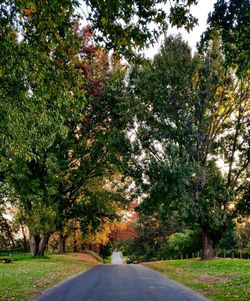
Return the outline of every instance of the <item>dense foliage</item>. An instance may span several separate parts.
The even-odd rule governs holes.
[[[222,42],[221,47],[226,58],[227,65],[232,66],[237,69],[238,75],[243,76],[249,72],[250,66],[250,52],[249,48],[250,40],[250,4],[248,0],[234,0],[228,1],[224,0],[220,0],[215,3],[213,12],[209,14],[208,23],[208,27],[206,31],[203,35],[203,39],[202,40],[204,44],[209,43],[209,40],[214,36],[219,36]]]
[[[190,7],[198,2],[194,0],[158,1],[97,1],[55,0],[47,1],[3,0],[0,5],[0,247],[8,249],[20,246],[17,237],[22,235],[24,249],[30,242],[30,250],[33,256],[42,255],[52,234],[51,247],[56,246],[64,253],[68,243],[74,252],[86,246],[96,249],[114,246],[115,242],[134,237],[138,247],[135,252],[148,258],[160,253],[160,247],[169,239],[168,251],[172,240],[177,244],[179,238],[183,238],[189,246],[190,232],[183,232],[186,227],[200,228],[203,244],[203,258],[209,258],[215,255],[214,249],[224,233],[232,229],[235,219],[245,225],[244,219],[249,213],[249,122],[249,1],[217,1],[214,11],[209,18],[208,28],[203,38],[203,49],[199,55],[192,56],[188,45],[179,37],[167,37],[158,55],[151,61],[141,60],[134,66],[125,67],[120,59],[123,54],[132,62],[138,52],[156,41],[162,33],[166,35],[168,24],[191,30],[197,21],[190,13]],[[130,200],[139,196],[137,224],[120,220]],[[238,231],[243,247],[247,246],[248,228],[242,226]],[[88,25],[83,28],[80,18],[82,13]],[[183,234],[172,234],[181,230]],[[113,55],[107,54],[113,48]]]
[[[134,107],[130,110],[135,122],[133,149],[135,153],[131,159],[132,173],[135,177],[137,190],[144,195],[144,200],[139,207],[141,211],[149,214],[156,211],[167,217],[176,209],[180,219],[187,225],[193,226],[199,225],[201,229],[203,245],[203,258],[215,257],[215,247],[224,232],[232,226],[233,217],[248,213],[239,209],[248,202],[246,196],[249,186],[249,126],[250,122],[249,93],[249,79],[239,80],[234,73],[223,64],[223,57],[219,50],[218,40],[213,41],[209,50],[202,55],[192,57],[188,46],[178,37],[168,37],[159,54],[155,56],[154,60],[145,65],[133,70],[130,77],[130,92],[133,99]],[[220,165],[221,159],[224,165]]]

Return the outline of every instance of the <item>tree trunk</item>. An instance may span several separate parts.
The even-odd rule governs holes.
[[[77,240],[75,239],[73,243],[73,252],[78,252]]]
[[[29,238],[30,246],[30,252],[32,256],[32,257],[39,256],[44,256],[44,254],[48,240],[50,235],[48,234],[41,236],[38,234],[37,234],[30,232],[30,240]]]
[[[21,229],[23,237],[24,245],[24,251],[27,252],[28,252],[28,244],[25,232],[24,226],[22,222],[21,223]]]
[[[68,236],[66,235],[59,234],[59,252],[61,253],[65,253],[66,249],[66,241]]]
[[[38,255],[39,256],[44,256],[44,255],[48,241],[50,235],[48,234],[44,235],[40,238],[39,244]]]
[[[12,231],[10,226],[8,222],[1,212],[0,213],[0,228],[3,233],[4,239],[7,247],[8,243],[9,243],[11,247],[12,244],[12,248],[15,248],[15,243],[14,239],[12,235]]]
[[[39,244],[40,238],[39,234],[37,234],[30,232],[29,238],[30,248],[30,252],[32,257],[38,256]]]
[[[201,259],[204,260],[212,259],[216,257],[215,243],[213,238],[210,232],[206,229],[202,229],[201,235],[202,237],[202,254]]]

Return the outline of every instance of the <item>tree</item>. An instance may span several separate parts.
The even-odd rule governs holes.
[[[70,92],[70,89],[66,89],[66,83],[76,79],[71,67],[67,63],[75,52],[77,41],[75,36],[72,32],[73,23],[71,19],[72,3],[56,4],[54,0],[49,3],[34,3],[27,9],[25,1],[3,1],[1,5],[0,25],[1,29],[1,84],[0,97],[6,101],[1,101],[1,146],[2,160],[6,157],[13,157],[18,154],[31,160],[33,155],[28,146],[37,133],[43,133],[43,143],[46,144],[46,138],[49,140],[53,139],[53,129],[63,136],[65,132],[62,120],[63,114],[62,105]],[[65,66],[59,64],[64,60]]]
[[[67,2],[59,4],[54,1],[49,3],[32,3],[31,7],[26,7],[24,1],[14,3],[8,2],[1,3],[2,47],[2,52],[0,68],[2,72],[1,98],[6,100],[0,111],[5,116],[1,123],[6,130],[1,136],[4,147],[1,151],[3,155],[1,159],[6,179],[11,187],[15,189],[19,204],[19,209],[30,231],[30,237],[31,251],[33,255],[42,255],[48,239],[48,232],[54,230],[54,223],[56,215],[57,206],[54,201],[55,192],[62,177],[62,173],[55,175],[59,172],[58,159],[54,150],[58,148],[58,141],[64,141],[67,136],[68,127],[65,120],[71,118],[72,122],[81,114],[80,110],[84,105],[84,98],[83,93],[76,93],[80,83],[80,73],[69,63],[78,51],[78,38],[73,30],[74,23],[71,18],[72,12],[72,4]],[[60,157],[60,163],[67,161]],[[76,107],[80,109],[74,111]],[[18,39],[19,34],[22,38]]]
[[[249,219],[245,218],[245,219],[241,221],[242,222],[237,225],[237,234],[239,238],[238,241],[239,248],[242,249],[247,248],[249,243],[250,243],[250,224]]]
[[[169,2],[165,0],[161,1],[129,1],[125,0],[119,1],[98,1],[93,0],[89,1],[85,1],[85,5],[88,7],[90,12],[85,16],[95,31],[95,34],[98,42],[104,42],[108,49],[114,48],[119,52],[130,56],[133,52],[134,48],[143,48],[148,45],[157,41],[157,39],[162,33],[166,31],[169,24],[179,27],[184,26],[188,31],[192,29],[197,22],[197,20],[190,12],[190,7],[198,2],[195,0],[191,0],[173,1]]]
[[[77,29],[74,10],[79,6],[79,1],[28,1],[20,0],[16,1],[4,0],[0,5],[0,83],[0,110],[0,171],[1,181],[8,183],[10,189],[15,190],[21,216],[30,229],[30,238],[32,255],[43,254],[50,233],[56,230],[63,230],[63,225],[67,221],[69,212],[82,194],[88,191],[86,187],[92,178],[106,176],[114,172],[115,166],[127,164],[128,144],[124,136],[125,130],[123,120],[124,104],[121,100],[124,89],[124,71],[113,58],[111,73],[108,58],[102,48],[91,45],[87,37],[90,31],[95,30],[95,37],[106,44],[108,49],[113,48],[129,55],[134,47],[140,47],[154,40],[164,29],[168,23],[179,26],[183,25],[190,30],[196,21],[189,13],[190,5],[197,1],[173,1],[168,16],[164,8],[159,8],[160,3],[165,5],[167,1],[115,1],[84,1],[92,9],[88,18],[91,23],[82,40]],[[162,30],[150,30],[150,23],[157,23]],[[232,154],[237,154],[237,140]],[[239,111],[239,119],[245,117]],[[228,183],[232,183],[230,175]]]
[[[19,205],[20,214],[30,230],[30,248],[33,256],[43,255],[50,234],[57,230],[63,232],[68,219],[72,219],[72,210],[83,194],[90,195],[91,193],[88,187],[93,178],[101,178],[111,174],[116,171],[115,164],[119,162],[119,156],[127,146],[123,143],[124,149],[120,149],[123,138],[121,123],[119,125],[119,106],[114,96],[108,96],[112,89],[120,90],[124,87],[120,82],[124,75],[122,68],[118,67],[118,63],[113,60],[112,69],[110,69],[107,56],[104,50],[91,44],[91,33],[89,27],[80,31],[74,26],[75,39],[79,42],[80,47],[76,57],[73,50],[70,54],[69,61],[54,61],[55,65],[59,64],[59,70],[52,67],[51,71],[55,76],[57,70],[60,75],[60,82],[55,81],[59,86],[63,84],[67,93],[64,97],[64,105],[59,107],[59,112],[55,106],[51,119],[47,119],[46,108],[44,108],[45,118],[36,125],[36,119],[32,120],[29,114],[25,115],[29,123],[27,128],[29,141],[28,148],[31,158],[18,153],[8,165],[8,180],[16,192]],[[59,128],[55,128],[57,124],[54,115],[61,118]],[[49,97],[45,102],[46,106],[52,105]],[[32,91],[32,97],[36,97],[36,90]],[[96,219],[97,215],[92,215],[92,222]],[[92,199],[94,202],[96,194],[92,194]],[[44,82],[40,89],[47,87]],[[51,130],[50,139],[46,134]],[[63,70],[60,68],[63,63]]]
[[[230,66],[232,66],[237,69],[238,74],[242,76],[250,71],[250,53],[249,49],[250,39],[249,41],[250,33],[250,4],[248,0],[234,0],[230,1],[222,0],[218,0],[214,6],[214,11],[208,16],[208,27],[206,31],[203,35],[202,44],[208,43],[214,35],[219,35],[222,42],[221,47],[226,58],[226,63]]]
[[[165,256],[175,257],[176,256],[180,258],[182,256],[184,257],[185,255],[192,256],[192,254],[199,252],[201,248],[201,242],[199,233],[197,233],[197,231],[187,229],[183,232],[177,232],[171,235],[168,240],[166,244],[162,246],[162,255]]]
[[[5,213],[6,213],[5,210],[1,204],[0,207],[0,249],[3,250],[7,250],[12,248],[15,247],[15,240],[14,242],[12,227],[9,220],[6,218]]]
[[[247,184],[249,142],[247,136],[249,132],[249,80],[240,80],[229,70],[224,67],[223,58],[219,51],[218,43],[214,41],[209,51],[201,56],[192,57],[189,48],[180,38],[168,37],[159,54],[145,66],[136,69],[131,75],[130,87],[135,107],[130,110],[136,121],[136,138],[133,143],[134,155],[130,163],[135,167],[132,173],[136,179],[138,188],[145,195],[145,200],[139,207],[143,212],[159,211],[167,215],[174,210],[178,211],[180,219],[188,225],[198,224],[201,230],[203,246],[203,259],[213,258],[215,254],[215,247],[224,231],[232,226],[232,220],[239,212],[236,207],[243,202]],[[222,171],[217,164],[221,158],[227,166],[227,173]]]

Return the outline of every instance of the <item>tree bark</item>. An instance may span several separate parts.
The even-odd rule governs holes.
[[[46,235],[41,236],[39,243],[38,256],[44,256],[44,255],[48,241],[50,235],[48,234],[44,234]]]
[[[59,234],[59,252],[61,253],[65,253],[66,249],[66,241],[68,236],[66,235]]]
[[[208,229],[202,229],[201,233],[202,239],[202,254],[201,259],[204,260],[212,259],[216,257],[215,242],[212,235],[211,234]]]
[[[23,237],[24,245],[24,251],[27,252],[28,252],[28,244],[25,232],[24,226],[22,222],[21,222],[20,226],[21,224],[21,229]]]
[[[40,256],[44,256],[45,251],[48,240],[50,235],[48,234],[46,234],[42,236],[38,235],[40,234],[32,233],[31,231],[29,240],[30,244],[30,252],[32,256],[33,257]]]
[[[12,234],[11,228],[8,222],[1,212],[0,213],[0,230],[5,234],[3,235],[5,242],[7,248],[9,243],[13,247],[15,248],[15,242],[13,237]]]
[[[30,232],[29,238],[30,248],[30,252],[32,257],[38,256],[39,245],[40,237],[39,235],[34,233]]]

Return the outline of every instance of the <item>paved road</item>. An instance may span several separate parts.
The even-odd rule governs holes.
[[[156,272],[148,268],[141,265],[100,265],[67,281],[60,285],[48,291],[37,299],[35,300],[44,301],[201,301],[206,299],[200,297],[190,290],[179,285]]]
[[[123,258],[122,257],[122,253],[120,252],[114,252],[112,253],[111,262],[113,264],[124,264]]]

